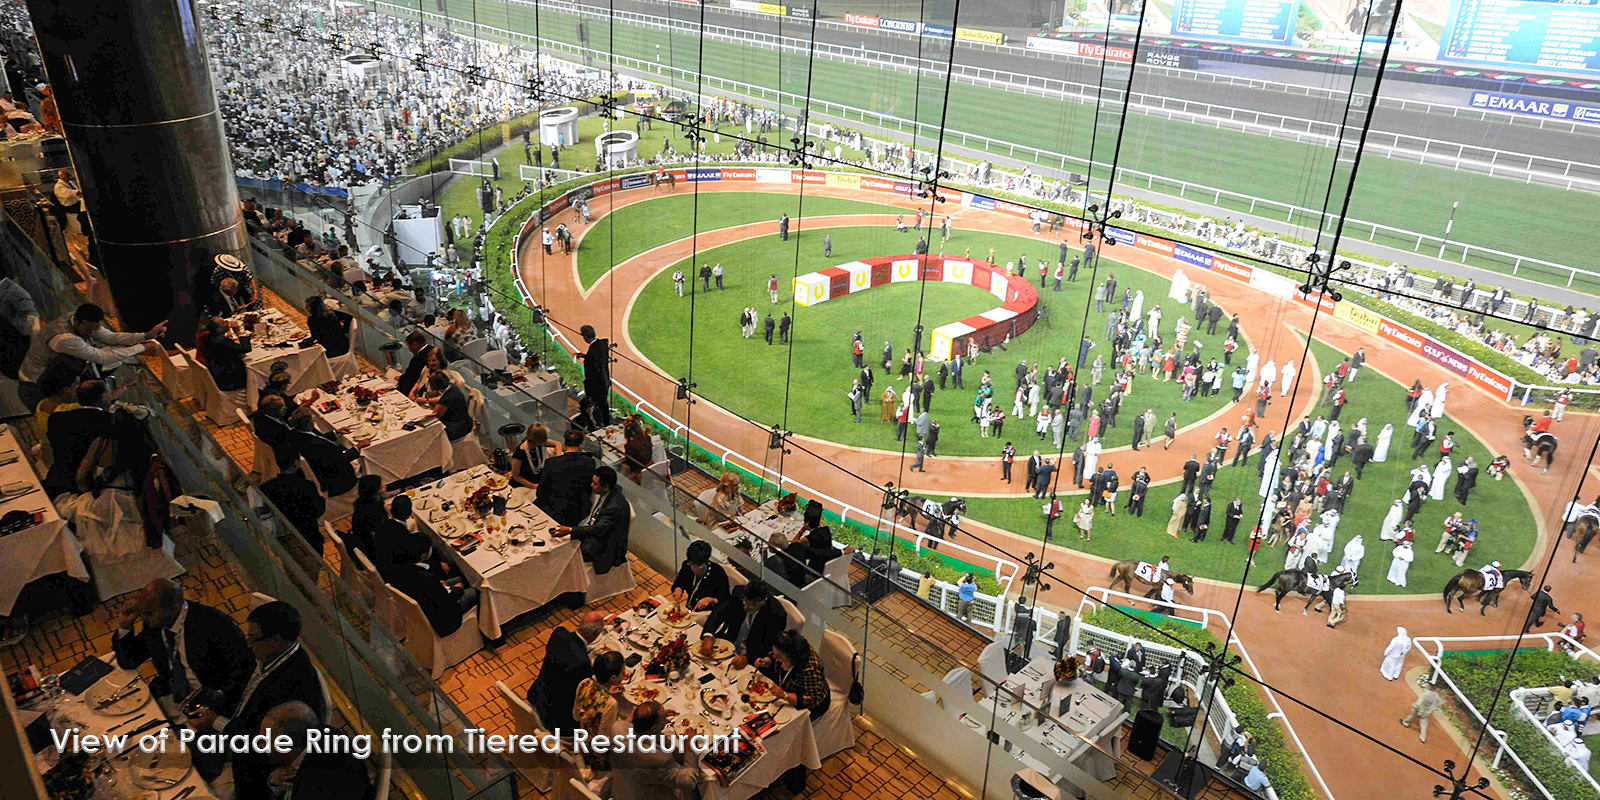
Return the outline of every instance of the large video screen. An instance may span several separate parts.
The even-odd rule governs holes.
[[[1293,35],[1299,8],[1299,0],[1176,0],[1172,18],[1172,35],[1245,41],[1288,45]]]
[[[1440,59],[1590,72],[1600,71],[1600,0],[1454,0],[1441,41]]]

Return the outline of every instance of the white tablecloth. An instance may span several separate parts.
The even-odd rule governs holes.
[[[634,640],[646,641],[645,631],[671,638],[681,632],[688,636],[691,646],[697,648],[700,628],[707,613],[691,614],[693,623],[684,628],[674,628],[666,625],[658,612],[642,620],[631,610],[617,616],[627,627],[639,625],[640,633],[618,635],[625,653],[637,653],[644,657],[627,687],[643,685],[663,690],[663,695],[655,699],[666,707],[691,720],[703,731],[713,735],[730,733],[753,709],[739,698],[756,672],[750,665],[734,671],[730,659],[722,662],[703,662],[697,656],[691,660],[687,673],[674,685],[645,678],[644,669],[655,653],[634,644]],[[714,782],[702,786],[702,796],[708,800],[745,800],[763,791],[788,770],[797,766],[820,769],[821,761],[809,712],[778,704],[772,707],[777,725],[761,740],[766,752],[740,774],[732,784],[726,787]],[[732,695],[733,719],[702,717],[705,706],[700,696],[703,687]],[[619,717],[626,718],[633,708],[626,689],[620,697]],[[715,677],[709,682],[702,684],[699,678],[708,672]],[[675,730],[675,722],[669,724],[668,732]]]
[[[17,461],[0,467],[0,486],[15,483],[27,483],[34,490],[0,503],[0,517],[13,510],[40,511],[44,519],[32,527],[0,538],[0,560],[5,566],[0,571],[0,615],[9,615],[25,586],[32,581],[63,571],[73,578],[87,582],[89,576],[82,558],[82,547],[43,491],[39,479],[30,465],[29,455],[20,444],[13,430],[8,426],[0,426],[0,454],[15,454]]]
[[[1012,675],[1006,681],[1007,688],[1023,696],[1031,707],[1046,709],[1051,721],[1035,723],[1022,733],[1029,741],[1017,743],[1020,747],[1012,752],[1021,761],[1049,777],[1073,796],[1081,796],[1082,792],[1036,757],[1043,747],[1066,759],[1099,781],[1115,778],[1115,757],[1121,753],[1120,725],[1129,717],[1121,704],[1086,679],[1079,679],[1069,686],[1054,681],[1052,660],[1042,656],[1033,658],[1023,671]],[[1023,714],[1023,706],[1014,703],[1010,709],[1002,708],[1000,719],[1015,727]],[[1073,698],[1071,709],[1063,719],[1058,713],[1058,704],[1070,694]],[[1070,731],[1063,731],[1056,723],[1064,724]]]
[[[286,362],[291,379],[289,393],[296,394],[314,388],[334,378],[323,347],[318,345],[302,349],[297,344],[309,335],[276,310],[256,312],[271,329],[266,335],[254,334],[252,341],[252,351],[244,357],[247,370],[247,404],[250,410],[255,410],[261,389],[265,387],[273,363],[281,360]],[[275,347],[279,343],[290,343],[291,347]]]
[[[494,534],[485,533],[492,521],[472,519],[461,503],[494,473],[483,465],[416,490],[414,512],[420,528],[434,537],[441,552],[449,552],[469,583],[481,591],[478,616],[480,629],[487,638],[499,638],[502,626],[523,613],[541,607],[563,593],[588,591],[588,580],[579,544],[571,539],[557,540],[549,534],[555,522],[533,504],[532,490],[519,488],[512,491],[505,519],[493,518]],[[450,542],[470,531],[485,537],[486,541],[466,557],[460,556]],[[488,545],[499,544],[506,526],[524,526],[526,531],[510,531],[530,539],[522,545],[506,545],[500,553]],[[454,507],[448,512],[438,509],[442,500],[454,501]]]
[[[82,698],[65,694],[51,721],[58,730],[68,727],[80,727],[82,735],[128,734],[157,719],[172,718],[155,698],[148,699],[137,711],[118,717],[105,716],[91,709]],[[177,783],[159,790],[146,790],[133,785],[127,760],[116,760],[117,788],[128,790],[128,798],[140,793],[167,798],[174,797],[180,792],[193,786],[189,798],[206,798],[213,792],[196,770],[191,768],[186,776]],[[116,687],[124,686],[137,675],[136,671],[124,670],[116,667],[112,655],[100,656],[114,667],[112,671],[98,683]],[[35,766],[42,775],[55,763],[57,756],[53,746],[49,746],[35,757]],[[144,735],[158,735],[162,728],[153,728],[129,737],[127,751],[142,755],[136,743]],[[177,750],[177,731],[170,731],[167,740],[169,750]],[[98,795],[94,800],[105,800]]]
[[[342,445],[351,446],[371,435],[372,442],[360,448],[362,474],[380,476],[385,484],[415,476],[434,468],[449,469],[453,461],[451,446],[443,425],[431,419],[431,409],[422,407],[396,391],[394,382],[383,376],[344,381],[334,398],[322,397],[310,406],[320,429],[336,432]],[[360,407],[350,392],[357,385],[384,393],[367,408]],[[405,422],[423,422],[427,423],[408,432],[401,427]],[[323,407],[330,400],[336,400],[341,407],[326,412]],[[375,423],[368,420],[367,415],[374,410],[383,417]]]
[[[742,513],[734,518],[741,529],[759,538],[763,542],[769,541],[774,534],[782,533],[792,542],[804,527],[804,515],[798,509],[788,514],[778,514],[776,508],[777,499],[766,502],[754,509]]]

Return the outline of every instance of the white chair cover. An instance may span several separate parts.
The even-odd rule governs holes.
[[[344,355],[337,357],[330,357],[328,361],[334,380],[340,380],[359,375],[361,371],[357,355],[357,349],[359,326],[359,318],[352,317],[349,333],[350,347]]]
[[[992,642],[981,651],[979,658],[979,669],[984,678],[996,685],[1005,681],[1009,675],[1006,664],[1005,647],[997,642]]]
[[[516,752],[505,757],[539,792],[550,793],[553,785],[552,774],[560,771],[563,763],[557,754],[541,751],[534,753]],[[543,738],[546,734],[535,712],[525,699],[514,692],[502,681],[496,680],[495,686],[506,703],[512,719],[513,729],[517,735]]]
[[[853,658],[856,652],[852,642],[834,630],[824,630],[819,654],[830,689],[831,699],[829,710],[813,723],[819,758],[826,758],[832,754],[854,747],[855,736],[848,696],[851,679]]]
[[[408,651],[425,668],[429,669],[434,680],[440,679],[446,669],[459,663],[483,648],[483,638],[478,626],[477,607],[464,614],[460,628],[449,636],[441,638],[436,635],[426,616],[415,600],[395,589],[386,585],[389,594],[400,608],[406,620],[406,646]]]
[[[183,350],[180,345],[179,351],[191,364],[190,374],[196,382],[196,395],[203,412],[207,418],[220,427],[226,427],[238,420],[237,411],[246,405],[247,391],[242,389],[230,392],[222,392],[217,386],[209,370],[195,359],[191,352]]]
[[[780,597],[778,599],[785,611],[788,619],[786,630],[799,631],[803,628],[805,621],[805,615],[799,610],[797,606],[786,598]]]
[[[584,567],[588,586],[585,596],[585,603],[588,604],[632,591],[637,586],[632,572],[631,561],[625,559],[622,564],[612,568],[604,575],[595,574],[592,564],[585,562]]]
[[[246,426],[255,442],[253,455],[252,472],[260,477],[263,482],[276,478],[279,472],[277,468],[275,455],[271,448],[255,436],[255,429],[253,423],[242,408],[236,408],[235,412],[238,420]]]
[[[395,641],[407,639],[407,624],[404,612],[396,602],[374,566],[362,551],[346,551],[351,553],[359,569],[355,574],[356,579],[353,585],[372,609],[376,619]]]
[[[182,356],[175,357],[172,353],[162,349],[162,358],[158,363],[159,379],[168,392],[176,399],[184,399],[193,396],[193,380],[189,366]]]

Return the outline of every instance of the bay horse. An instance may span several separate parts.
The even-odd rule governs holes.
[[[670,192],[675,192],[676,179],[674,173],[669,170],[658,175],[651,176],[654,187],[658,193],[664,188]]]
[[[1547,474],[1557,450],[1558,444],[1556,437],[1548,432],[1537,433],[1527,430],[1522,438],[1524,446],[1523,455],[1530,465],[1535,465],[1541,457],[1544,461],[1544,466],[1541,474]]]
[[[1127,593],[1132,593],[1135,579],[1142,584],[1153,587],[1151,592],[1156,593],[1160,584],[1153,583],[1137,573],[1140,564],[1149,564],[1138,559],[1128,559],[1112,564],[1109,574],[1111,578],[1108,588],[1115,590],[1119,583],[1125,584]],[[1194,595],[1193,576],[1169,571],[1165,576],[1182,585],[1189,595]]]
[[[967,506],[964,500],[954,498],[941,502],[924,497],[912,495],[905,498],[895,511],[893,521],[899,523],[908,519],[906,524],[915,531],[920,521],[924,523],[932,519],[927,507],[932,506],[936,509],[935,513],[943,520],[949,520],[952,514],[965,514]],[[956,531],[952,528],[946,531],[946,536],[953,535]]]
[[[1496,589],[1484,591],[1484,575],[1477,570],[1465,569],[1451,578],[1444,589],[1443,596],[1448,614],[1452,613],[1451,604],[1454,600],[1464,610],[1466,597],[1474,595],[1481,605],[1479,615],[1483,615],[1491,603],[1497,608],[1500,593],[1514,580],[1518,581],[1524,590],[1529,590],[1533,573],[1529,571],[1512,569],[1502,570],[1502,586]]]
[[[1600,517],[1593,513],[1584,513],[1573,524],[1573,530],[1569,532],[1567,536],[1576,538],[1574,553],[1571,563],[1576,563],[1577,555],[1584,552],[1590,543],[1600,531]]]
[[[1270,587],[1274,589],[1275,595],[1274,611],[1279,611],[1282,599],[1290,593],[1297,593],[1310,596],[1314,600],[1320,590],[1313,589],[1309,582],[1310,576],[1319,574],[1316,570],[1316,563],[1314,559],[1308,559],[1304,562],[1305,568],[1281,570],[1273,574],[1267,581],[1257,588],[1256,593],[1262,593]],[[1329,583],[1328,591],[1335,585],[1345,585],[1354,577],[1350,572],[1330,577],[1330,581],[1339,580],[1338,584]],[[1308,599],[1307,608],[1311,604]]]

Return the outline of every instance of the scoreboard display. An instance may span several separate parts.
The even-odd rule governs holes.
[[[1441,60],[1595,73],[1600,71],[1600,0],[1453,0],[1442,38],[1439,56]]]

